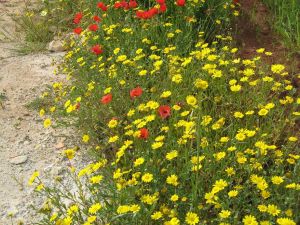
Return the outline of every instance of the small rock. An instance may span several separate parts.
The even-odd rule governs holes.
[[[58,142],[55,146],[56,149],[58,150],[64,147],[64,145],[65,147],[64,142]]]
[[[50,174],[54,177],[55,177],[62,174],[63,172],[64,174],[64,170],[65,171],[63,167],[59,166],[55,167],[53,167],[50,172]]]
[[[11,159],[10,162],[12,164],[17,165],[25,163],[28,159],[28,156],[24,155],[20,155],[22,156],[18,156]]]
[[[51,52],[61,52],[65,51],[64,42],[64,41],[57,38],[54,39],[54,40],[50,42],[48,46],[48,50]]]

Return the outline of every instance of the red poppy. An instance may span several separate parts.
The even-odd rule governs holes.
[[[99,16],[95,15],[93,18],[94,21],[99,22],[101,21],[101,18]]]
[[[76,24],[80,23],[81,19],[83,18],[83,14],[80,12],[81,13],[77,13],[74,17],[74,18],[73,22]]]
[[[233,0],[234,5],[235,4],[238,4],[239,2],[239,0]]]
[[[142,128],[141,127],[140,132],[139,138],[143,139],[147,139],[149,135],[149,132],[147,128]]]
[[[129,3],[129,8],[134,8],[138,7],[138,3],[134,0],[130,0]]]
[[[177,6],[180,6],[181,7],[185,5],[185,0],[177,0],[176,2]]]
[[[89,26],[89,30],[93,31],[97,31],[98,29],[98,25],[96,24],[92,24]]]
[[[158,9],[154,7],[154,8],[149,9],[148,12],[148,17],[151,18],[155,15],[158,14]]]
[[[133,99],[140,96],[140,94],[141,96],[143,92],[142,88],[138,87],[135,88],[130,91],[130,95],[132,99]]]
[[[101,45],[96,45],[91,48],[93,49],[91,49],[94,54],[98,55],[103,53],[103,50]]]
[[[170,106],[166,105],[163,105],[159,107],[158,112],[161,118],[165,119],[169,117],[170,115],[171,117],[171,110]]]
[[[82,32],[83,29],[80,27],[78,27],[73,30],[75,34],[79,34],[78,35]]]
[[[167,9],[167,8],[166,4],[161,4],[159,10],[160,13],[162,13],[166,11]]]
[[[119,9],[117,8],[122,8],[123,7],[121,2],[117,1],[119,2],[115,2],[114,4],[114,8]]]
[[[97,5],[97,7],[101,9],[103,11],[107,11],[108,7],[102,2],[99,2]]]
[[[101,103],[103,104],[107,104],[111,102],[112,100],[112,94],[110,93],[111,94],[104,95],[101,99]]]
[[[137,18],[142,19],[143,19],[144,15],[144,11],[140,10],[139,10],[135,12],[137,13],[136,14]]]

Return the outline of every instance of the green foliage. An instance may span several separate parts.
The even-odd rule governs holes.
[[[271,10],[274,14],[271,23],[276,31],[280,34],[284,41],[287,46],[298,51],[300,50],[300,0],[264,0],[263,1]]]
[[[38,173],[34,173],[29,183],[36,185],[35,190],[47,199],[40,211],[43,217],[39,224],[71,225],[112,224],[154,224],[174,225],[185,224],[235,224],[254,225],[263,224],[296,225],[300,220],[298,213],[300,195],[299,144],[297,127],[300,101],[295,88],[288,79],[284,65],[277,64],[266,66],[261,60],[262,55],[269,56],[264,50],[259,48],[257,57],[250,59],[239,59],[238,49],[232,46],[231,38],[222,27],[227,27],[228,18],[238,14],[230,0],[218,5],[216,1],[188,1],[181,7],[171,2],[167,2],[170,11],[145,19],[136,19],[136,11],[110,8],[104,12],[88,1],[79,23],[73,26],[82,27],[82,32],[71,39],[69,51],[59,69],[67,78],[67,82],[55,82],[51,94],[54,102],[40,110],[46,128],[60,122],[50,120],[45,114],[62,113],[67,117],[75,120],[82,133],[82,143],[94,151],[94,161],[83,168],[71,167],[68,178],[73,181],[73,189],[59,177],[54,185],[44,184]],[[64,155],[72,162],[78,148],[64,149]],[[94,15],[101,15],[102,20],[97,26],[93,19]],[[155,1],[149,1],[146,6],[153,7]],[[213,34],[222,31],[218,36]]]

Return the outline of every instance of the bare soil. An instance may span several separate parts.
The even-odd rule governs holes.
[[[18,14],[24,6],[24,1],[16,0],[2,1],[0,3],[0,225],[17,224],[21,221],[27,225],[33,224],[38,218],[33,211],[28,209],[33,202],[40,206],[42,205],[42,199],[35,197],[32,189],[27,186],[28,179],[35,170],[39,170],[43,176],[51,182],[52,178],[56,176],[64,173],[63,168],[67,163],[61,154],[62,150],[69,147],[73,147],[76,134],[71,128],[51,129],[45,129],[38,112],[29,110],[26,105],[40,95],[46,87],[59,78],[53,75],[54,66],[52,65],[53,59],[58,60],[64,53],[58,53],[46,54],[48,53],[20,56],[15,50],[17,47],[17,42],[13,41],[16,34],[16,27],[11,17],[14,14]]]

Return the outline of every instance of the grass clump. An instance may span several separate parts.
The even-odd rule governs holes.
[[[52,93],[56,103],[56,111],[63,111],[68,117],[75,118],[82,132],[82,142],[94,150],[95,161],[83,168],[70,167],[70,176],[74,182],[73,192],[58,177],[56,185],[45,185],[36,171],[28,182],[43,196],[48,198],[40,211],[44,216],[39,224],[161,224],[168,225],[189,224],[236,224],[253,225],[264,224],[295,225],[300,222],[299,212],[300,186],[298,124],[300,99],[290,81],[284,65],[276,64],[269,66],[263,64],[260,60],[261,55],[271,55],[263,49],[257,50],[258,55],[251,59],[241,59],[238,55],[238,49],[231,45],[231,37],[226,35],[206,36],[206,20],[197,19],[197,13],[211,1],[186,1],[167,2],[160,0],[147,2],[137,10],[134,3],[143,5],[143,1],[124,3],[118,2],[109,6],[106,2],[100,2],[75,15],[74,31],[76,35],[71,42],[71,49],[66,55],[60,69],[72,84],[54,83]],[[210,16],[218,25],[226,22],[228,17],[237,13],[232,2],[224,1],[212,7]],[[77,150],[72,148],[64,150],[65,156],[72,162]],[[52,126],[52,121],[45,117],[44,127]],[[226,17],[217,20],[217,13],[220,9]],[[52,110],[45,107],[41,117]]]
[[[300,51],[300,19],[299,21],[300,15],[300,2],[297,0],[291,0],[287,1],[283,0],[263,0],[264,3],[270,8],[274,15],[273,17],[274,21],[272,24],[276,32],[280,34],[284,42],[288,47],[297,51]]]

